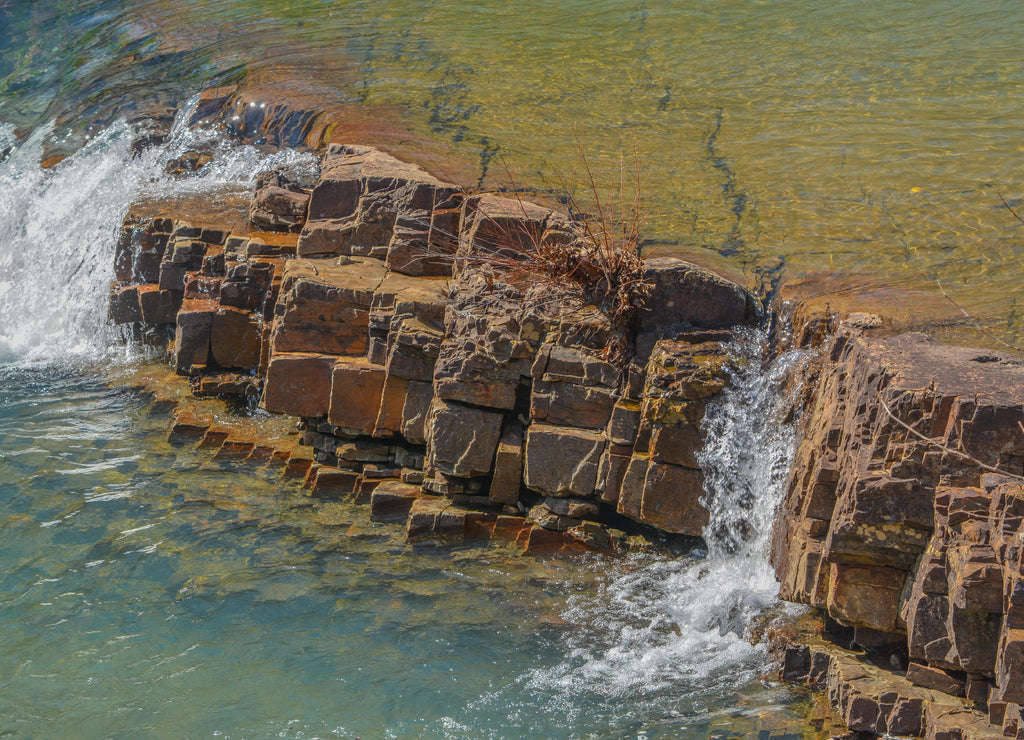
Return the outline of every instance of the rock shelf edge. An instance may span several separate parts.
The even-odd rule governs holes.
[[[304,446],[279,460],[290,475],[303,475],[312,495],[369,502],[372,516],[403,519],[410,542],[460,542],[470,536],[512,539],[526,552],[636,547],[636,528],[696,539],[709,518],[700,465],[704,411],[725,386],[728,341],[761,321],[764,308],[748,291],[695,264],[669,258],[647,260],[644,277],[650,288],[636,309],[625,356],[609,354],[616,331],[603,313],[528,270],[509,270],[505,256],[572,239],[567,215],[514,197],[466,192],[369,146],[327,146],[317,183],[305,188],[279,172],[261,174],[244,232],[170,218],[127,217],[119,240],[108,315],[132,337],[168,348],[172,364],[197,394],[256,399],[266,411],[298,417]],[[1024,363],[1000,353],[943,346],[919,334],[889,335],[871,320],[818,317],[804,328],[823,349],[807,371],[802,438],[784,502],[777,514],[771,555],[784,599],[808,605],[823,617],[820,630],[776,633],[785,678],[824,686],[844,722],[855,732],[945,738],[1024,737]],[[170,435],[177,441],[199,439],[225,459],[254,451],[182,411]]]

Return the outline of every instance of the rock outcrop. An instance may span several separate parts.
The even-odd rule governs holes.
[[[998,353],[945,346],[916,333],[881,338],[846,327],[830,340],[829,353],[822,361],[793,475],[777,521],[772,557],[782,585],[781,597],[813,606],[847,629],[850,642],[904,666],[909,682],[987,704],[990,720],[1014,735],[1024,694],[1021,658],[1024,653],[1024,575],[1024,362]],[[874,732],[919,733],[921,707],[902,710],[898,729],[878,713],[868,712],[850,727]]]
[[[565,547],[601,548],[630,546],[627,522],[674,535],[700,537],[709,517],[698,454],[705,442],[701,421],[725,385],[726,344],[737,328],[757,323],[760,305],[747,291],[695,265],[671,258],[647,260],[632,324],[615,323],[569,281],[562,283],[532,260],[538,250],[575,249],[571,259],[582,269],[579,233],[569,216],[515,197],[472,194],[373,148],[331,144],[314,187],[307,191],[277,172],[260,175],[246,234],[161,218],[127,218],[117,250],[109,317],[147,343],[168,343],[172,364],[198,395],[257,397],[265,410],[298,417],[304,447],[281,453],[184,417],[177,421],[171,439],[198,439],[224,459],[273,458],[288,475],[303,475],[312,494],[367,502],[373,517],[405,519],[408,541],[459,542],[471,536],[512,540],[530,554]],[[796,464],[776,522],[771,556],[785,599],[809,605],[824,615],[828,640],[795,642],[786,649],[785,674],[824,686],[854,731],[950,738],[1024,735],[1024,364],[1002,354],[942,346],[921,335],[883,336],[862,316],[833,335],[815,366]],[[817,322],[812,331],[823,337],[829,322]]]
[[[530,253],[541,245],[568,245],[576,236],[567,216],[519,199],[480,194],[466,199],[459,188],[372,148],[332,144],[325,155],[319,180],[308,195],[277,172],[261,174],[249,215],[255,228],[302,232],[297,237],[237,234],[160,219],[126,221],[110,308],[111,319],[155,340],[173,332],[172,361],[199,394],[258,394],[266,410],[301,417],[304,442],[312,448],[308,484],[316,494],[370,501],[374,515],[407,515],[410,540],[499,530],[529,549],[566,546],[608,547],[628,537],[614,526],[629,520],[669,533],[699,537],[706,519],[702,473],[697,462],[705,406],[723,389],[725,352],[734,328],[757,322],[759,305],[744,289],[690,263],[664,258],[647,263],[648,303],[639,306],[627,353],[612,350],[613,326],[600,309],[533,268]]]

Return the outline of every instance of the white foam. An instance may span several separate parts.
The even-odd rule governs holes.
[[[315,157],[288,150],[266,155],[252,147],[232,144],[217,132],[187,129],[188,107],[176,121],[169,140],[134,157],[130,144],[138,133],[121,121],[94,135],[84,147],[48,170],[40,166],[44,142],[53,132],[52,126],[41,127],[21,143],[13,143],[13,128],[0,123],[0,152],[6,137],[12,141],[13,151],[0,165],[0,364],[38,364],[113,357],[111,345],[116,333],[106,320],[108,293],[113,274],[115,245],[122,221],[138,196],[165,197],[191,193],[227,194],[250,191],[257,172],[279,164],[315,170]],[[175,178],[165,172],[167,161],[199,146],[213,153],[213,161],[191,177]]]
[[[778,585],[766,556],[773,513],[782,496],[795,445],[793,428],[781,418],[791,403],[781,394],[785,378],[802,359],[801,353],[787,354],[766,365],[763,359],[763,336],[752,334],[733,344],[734,365],[730,384],[717,404],[710,406],[704,423],[708,441],[699,460],[705,473],[710,521],[704,532],[709,551],[675,559],[635,556],[614,567],[597,595],[576,598],[564,617],[578,627],[570,641],[573,645],[569,658],[552,668],[535,671],[528,679],[535,687],[573,694],[588,692],[609,698],[630,697],[634,702],[661,692],[684,690],[707,695],[754,680],[764,667],[765,651],[750,641],[749,626],[777,603]]]

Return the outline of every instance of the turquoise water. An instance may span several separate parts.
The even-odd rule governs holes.
[[[676,601],[701,574],[693,560],[650,556],[564,560],[520,558],[500,548],[415,549],[404,545],[401,524],[370,523],[365,507],[312,500],[274,471],[211,462],[209,453],[167,445],[168,411],[133,392],[111,388],[98,373],[52,368],[0,371],[0,528],[0,635],[0,737],[443,738],[666,738],[734,736],[795,726],[786,690],[764,688],[758,680],[765,658],[739,637],[744,621],[730,625],[722,612],[713,626],[685,620],[686,607]]]

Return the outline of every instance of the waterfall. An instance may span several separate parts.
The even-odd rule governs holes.
[[[710,697],[756,679],[766,666],[764,648],[751,644],[748,632],[751,624],[772,607],[782,608],[777,599],[778,586],[766,555],[775,508],[781,499],[795,449],[794,425],[785,418],[794,401],[786,394],[787,380],[806,355],[796,350],[768,359],[766,338],[762,332],[748,332],[731,343],[729,383],[718,402],[708,407],[704,424],[707,440],[701,456],[710,520],[703,533],[708,549],[675,559],[635,555],[612,567],[597,595],[577,598],[564,617],[588,630],[587,639],[579,635],[570,659],[551,669],[536,672],[528,679],[538,686],[570,693],[591,692],[603,701],[649,703],[669,710],[681,695]]]
[[[316,168],[314,156],[285,150],[268,156],[252,147],[233,144],[216,131],[188,129],[189,106],[178,117],[166,142],[135,154],[131,145],[140,132],[122,121],[94,134],[81,149],[48,169],[41,165],[46,143],[54,136],[53,125],[39,127],[23,141],[15,142],[12,126],[0,122],[0,364],[42,364],[108,357],[114,330],[105,319],[109,288],[113,276],[114,252],[121,224],[133,202],[140,197],[161,198],[203,192],[215,198],[250,190],[258,171],[281,164],[299,168]],[[212,153],[213,160],[193,175],[182,178],[166,173],[167,162],[196,148]]]

